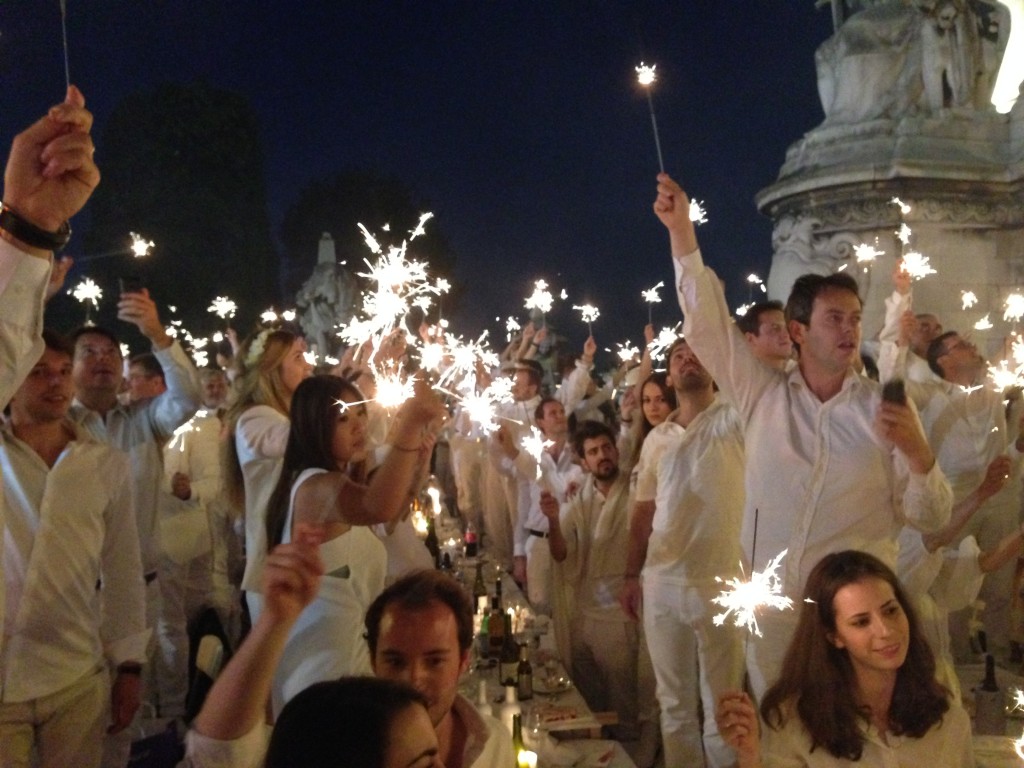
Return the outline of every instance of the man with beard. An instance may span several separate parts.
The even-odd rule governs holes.
[[[669,372],[679,407],[648,438],[641,453],[624,583],[620,595],[623,610],[634,619],[639,619],[642,590],[644,628],[656,678],[665,765],[709,766],[729,766],[736,761],[732,750],[722,740],[713,716],[718,697],[732,686],[741,686],[743,677],[742,642],[735,627],[713,627],[711,598],[722,590],[715,577],[735,574],[740,558],[739,536],[744,500],[743,482],[745,465],[742,424],[736,411],[717,397],[713,380],[684,339],[676,340],[669,352]],[[701,701],[705,713],[702,738],[699,710]],[[658,429],[663,433],[659,441],[650,443]]]
[[[556,630],[560,648],[566,647],[572,676],[592,711],[617,711],[620,722],[614,736],[621,740],[637,739],[638,699],[638,626],[617,603],[627,565],[629,475],[620,471],[614,432],[602,422],[584,421],[573,436],[573,448],[588,473],[576,495],[563,506],[554,494],[543,492],[539,506],[548,521],[550,554],[556,565],[553,595],[567,601],[563,611],[556,611]],[[562,635],[567,628],[567,643]]]

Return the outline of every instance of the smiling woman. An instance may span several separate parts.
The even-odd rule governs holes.
[[[836,760],[850,760],[869,766],[894,765],[973,766],[969,717],[935,679],[935,660],[919,629],[917,619],[893,572],[873,555],[849,550],[824,556],[809,575],[797,630],[789,647],[779,679],[766,693],[760,709],[766,728],[759,739],[757,714],[745,693],[726,694],[720,702],[717,715],[720,729],[737,752],[741,768],[772,765],[834,766]]]

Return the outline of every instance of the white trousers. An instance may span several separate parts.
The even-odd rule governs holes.
[[[726,745],[718,731],[714,716],[717,700],[724,691],[741,688],[743,679],[742,634],[733,626],[714,627],[712,620],[715,610],[709,599],[718,593],[712,588],[702,589],[645,578],[643,586],[643,615],[645,631],[656,680],[656,691],[661,713],[661,725],[665,768],[692,768],[706,765],[718,768],[734,765],[736,758],[734,751]],[[703,729],[699,710],[703,704]]]

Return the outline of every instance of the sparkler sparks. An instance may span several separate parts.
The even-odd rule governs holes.
[[[1004,303],[1004,309],[1003,320],[1009,322],[1019,322],[1024,315],[1024,296],[1018,293],[1009,294]]]
[[[972,291],[961,291],[962,305],[962,309],[965,310],[969,309],[975,306],[978,302],[976,294]]]
[[[666,351],[676,339],[679,336],[674,328],[663,328],[648,346],[652,359],[659,360],[663,359]]]
[[[716,577],[716,581],[725,584],[727,588],[710,602],[725,608],[724,612],[713,616],[713,623],[717,626],[723,625],[732,614],[734,626],[744,627],[761,638],[762,634],[756,620],[756,613],[763,608],[774,608],[780,610],[792,608],[792,600],[781,594],[782,582],[777,573],[778,567],[789,550],[784,550],[770,561],[764,571],[752,573],[750,579],[745,581],[736,577],[726,580]]]
[[[985,330],[989,330],[993,328],[993,324],[990,320],[990,317],[987,313],[983,318],[976,322],[973,328],[980,331]]]
[[[647,65],[642,62],[635,69],[637,76],[638,82],[644,90],[647,98],[652,125],[660,171],[664,174],[664,165],[659,136],[651,92],[653,84],[657,81],[656,70],[656,65]]]
[[[689,215],[690,221],[697,225],[701,225],[707,223],[708,219],[706,210],[703,206],[703,201],[691,200],[689,208]]]
[[[1000,392],[1012,387],[1020,386],[1021,382],[1021,367],[1010,369],[1008,361],[1002,359],[997,366],[988,366],[988,377],[992,382],[995,390]]]
[[[227,320],[235,316],[237,309],[236,303],[225,296],[219,296],[214,299],[207,311],[217,315],[222,319]]]
[[[98,306],[98,302],[102,297],[102,288],[90,278],[86,277],[80,282],[69,293],[78,301],[82,303],[90,302],[94,309]]]
[[[546,439],[537,427],[530,425],[531,434],[522,439],[521,444],[524,451],[534,459],[537,465],[536,476],[536,480],[540,481],[542,477],[541,460],[542,456],[545,449],[554,445],[553,441]]]
[[[767,293],[767,290],[762,279],[758,275],[751,273],[747,278],[747,282],[752,285],[757,285],[760,289],[762,293]]]
[[[625,362],[632,360],[640,354],[640,350],[635,346],[631,345],[627,342],[619,344],[619,349],[616,350],[616,354],[620,361]]]
[[[130,232],[132,242],[130,248],[132,253],[135,258],[141,258],[150,255],[151,249],[155,247],[155,242],[147,240],[140,235],[134,232]]]
[[[853,247],[857,263],[873,262],[880,256],[884,255],[884,251],[880,251],[872,245],[863,243]]]
[[[890,202],[895,205],[900,209],[901,215],[906,215],[912,210],[911,206],[905,203],[898,197],[893,197]]]
[[[509,316],[505,324],[506,332],[506,337],[508,341],[512,340],[513,336],[516,332],[521,330],[521,326],[513,316]]]
[[[660,281],[656,285],[649,289],[642,292],[642,296],[645,302],[650,303],[660,303],[661,299],[659,294],[659,290],[664,287],[664,281]]]
[[[580,312],[582,320],[587,323],[589,331],[593,322],[597,320],[600,314],[599,309],[595,306],[587,304],[582,305],[574,305],[572,308]]]
[[[553,303],[553,297],[548,289],[548,285],[544,279],[535,281],[533,294],[525,300],[525,309],[537,309],[544,315],[551,311]]]
[[[929,258],[915,251],[911,251],[904,254],[902,260],[902,269],[915,280],[919,280],[930,274],[935,274],[936,272],[930,265]]]

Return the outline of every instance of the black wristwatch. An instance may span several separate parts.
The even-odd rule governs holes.
[[[70,240],[71,234],[71,229],[69,221],[65,221],[55,232],[44,230],[23,218],[11,208],[5,204],[0,204],[0,228],[7,232],[13,237],[31,247],[57,252],[64,248]]]

